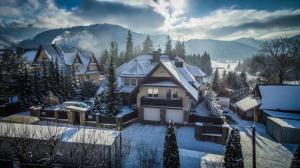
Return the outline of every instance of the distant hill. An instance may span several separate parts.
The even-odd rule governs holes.
[[[110,43],[112,41],[118,42],[119,51],[124,51],[126,44],[126,39],[128,31],[126,28],[117,25],[105,24],[95,24],[97,25],[85,26],[78,26],[70,28],[53,29],[44,31],[39,33],[32,38],[22,41],[17,44],[19,46],[28,48],[37,47],[41,44],[46,44],[55,43],[61,46],[71,46],[78,47],[89,50],[95,52],[98,56],[105,49],[109,49]],[[251,56],[257,52],[259,45],[263,42],[258,40],[248,38],[245,38],[232,41],[226,41],[206,39],[197,39],[185,41],[186,50],[188,54],[198,53],[202,54],[205,50],[210,54],[213,59],[243,59],[247,57]],[[166,35],[152,35],[150,36],[154,43],[154,48],[158,48],[159,45],[162,50],[164,50]],[[146,34],[137,33],[132,30],[133,41],[134,39],[134,45],[141,47],[143,42],[146,37]],[[175,41],[174,40],[173,45],[174,47]],[[31,32],[37,32],[36,30]]]

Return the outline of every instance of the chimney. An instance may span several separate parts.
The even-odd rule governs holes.
[[[179,68],[182,68],[183,66],[183,62],[181,61],[176,60],[175,62],[175,66]]]
[[[156,63],[160,61],[160,54],[161,50],[159,48],[158,51],[153,51],[153,55],[152,53],[153,57],[153,58],[152,62],[156,62]]]

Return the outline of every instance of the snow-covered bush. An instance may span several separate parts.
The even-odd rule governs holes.
[[[205,91],[204,94],[204,100],[206,103],[208,107],[208,109],[211,113],[217,117],[221,117],[223,112],[222,108],[221,110],[221,105],[218,103],[217,96],[215,92],[211,90],[207,91]]]

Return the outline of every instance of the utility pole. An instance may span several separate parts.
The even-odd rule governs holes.
[[[252,144],[253,160],[253,168],[256,168],[256,142],[255,138],[256,134],[255,121],[256,116],[255,112],[256,114],[255,108],[257,107],[254,107],[254,112],[253,119],[254,117],[253,121],[252,134]],[[254,90],[254,99],[256,99],[256,90]]]

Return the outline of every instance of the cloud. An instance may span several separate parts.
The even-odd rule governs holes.
[[[294,30],[300,28],[300,9],[294,10],[279,10],[271,12],[270,11],[249,9],[220,9],[210,13],[210,15],[202,17],[194,18],[190,18],[184,21],[180,24],[175,25],[171,26],[172,30],[170,31],[173,36],[177,34],[182,36],[186,39],[195,38],[234,39],[250,35],[252,35],[248,37],[262,38],[261,35],[264,34],[264,37],[268,37],[265,33],[274,33],[275,31],[279,32],[281,31],[283,32],[289,29]]]

